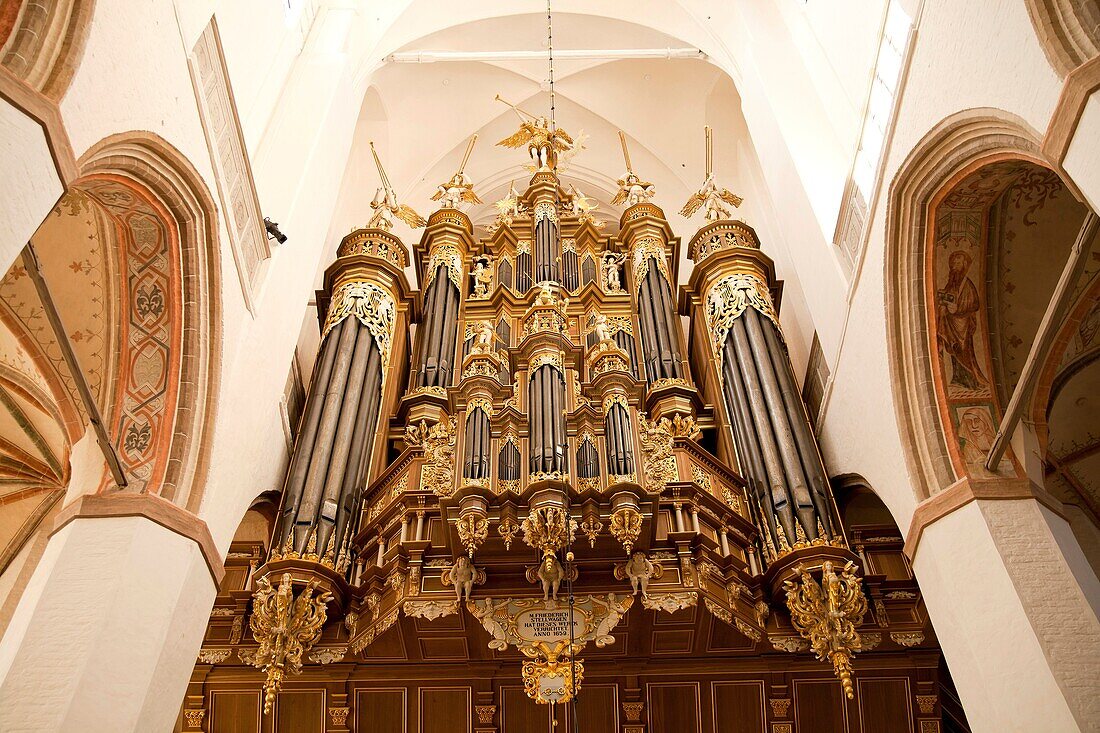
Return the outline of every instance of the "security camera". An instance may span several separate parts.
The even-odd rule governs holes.
[[[264,218],[264,223],[268,238],[276,240],[280,245],[286,243],[288,236],[282,233],[277,223],[273,222],[267,217]]]

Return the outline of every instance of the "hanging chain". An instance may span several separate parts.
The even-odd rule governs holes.
[[[548,59],[549,77],[548,77],[550,97],[550,119],[551,131],[556,131],[555,107],[556,101],[555,97],[554,80],[553,43],[551,0],[547,0],[546,6],[547,10],[548,55]]]

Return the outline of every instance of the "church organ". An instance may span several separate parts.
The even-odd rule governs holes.
[[[780,282],[752,227],[727,218],[709,220],[687,247],[692,273],[681,281],[681,243],[648,190],[632,192],[613,234],[544,166],[483,237],[446,194],[411,256],[421,288],[413,293],[403,273],[411,253],[386,227],[358,229],[344,238],[324,281],[321,345],[269,544],[234,546],[250,559],[237,587],[222,588],[185,708],[209,710],[208,730],[447,731],[518,733],[548,730],[549,718],[591,733],[885,731],[940,731],[938,654],[895,528],[844,526],[802,403],[779,323]],[[231,699],[248,710],[241,718],[225,712]]]

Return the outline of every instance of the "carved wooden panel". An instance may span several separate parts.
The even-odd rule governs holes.
[[[723,682],[712,684],[713,714],[713,733],[765,733],[764,688],[762,683],[750,682],[727,683]]]
[[[402,688],[387,688],[383,689],[361,689],[356,692],[356,730],[374,733],[408,733],[406,689]]]
[[[528,697],[521,687],[502,687],[501,691],[502,709],[502,733],[541,733],[547,729],[548,720],[546,707],[538,705]]]
[[[795,728],[801,733],[836,733],[840,731],[848,731],[847,722],[847,712],[840,683],[834,680],[797,681],[794,686]]]
[[[431,688],[421,687],[420,692],[419,721],[419,733],[467,733],[472,730],[471,688]]]
[[[285,691],[278,696],[274,712],[276,723],[276,731],[294,731],[298,733],[321,733],[324,729],[325,696],[322,690],[315,691]]]
[[[259,692],[235,692],[220,691],[211,693],[210,730],[222,733],[254,733],[259,730],[261,696]]]
[[[648,684],[649,731],[677,731],[677,733],[702,733],[699,684],[695,683],[679,684]]]
[[[864,733],[913,733],[912,724],[911,699],[908,680],[904,678],[898,679],[857,679],[860,717]]]

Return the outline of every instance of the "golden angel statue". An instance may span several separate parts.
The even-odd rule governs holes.
[[[514,181],[512,181],[508,193],[505,197],[494,204],[498,212],[495,220],[487,227],[490,235],[502,226],[511,226],[515,218],[519,216],[523,213],[523,205],[520,200],[520,196],[514,185]]]
[[[742,202],[742,198],[724,188],[720,188],[715,184],[712,160],[712,132],[709,126],[705,128],[706,150],[706,175],[702,188],[691,196],[680,211],[681,216],[692,217],[700,208],[705,206],[705,217],[707,221],[715,221],[729,217],[731,213],[726,204],[739,207]]]
[[[692,217],[700,208],[705,206],[705,217],[707,221],[715,221],[728,218],[731,212],[724,204],[728,204],[738,208],[744,199],[726,189],[715,185],[713,172],[706,179],[701,189],[691,196],[680,211],[680,215],[686,217]]]
[[[368,222],[368,228],[374,228],[388,231],[392,229],[395,217],[412,228],[424,227],[428,222],[409,206],[397,202],[396,195],[390,183],[374,147],[372,140],[370,146],[382,183],[370,204],[374,213]]]
[[[430,199],[434,201],[440,201],[442,208],[457,208],[462,203],[482,204],[481,199],[474,193],[472,182],[464,171],[478,137],[475,133],[470,140],[458,170],[448,181],[439,185],[435,194]]]
[[[549,170],[556,167],[558,155],[571,151],[575,144],[573,138],[561,128],[551,129],[549,120],[544,116],[534,116],[507,102],[497,95],[496,99],[512,107],[520,118],[520,128],[516,133],[498,142],[497,145],[512,148],[519,148],[526,145],[530,156],[537,166],[536,170]]]
[[[481,200],[473,190],[471,179],[462,171],[458,171],[449,181],[439,185],[436,192],[431,198],[431,200],[440,202],[442,208],[458,208],[461,203],[481,204]]]
[[[595,199],[589,197],[578,191],[574,185],[570,183],[569,190],[569,194],[568,205],[573,216],[577,217],[579,222],[590,221],[596,223],[592,213],[598,209],[598,204]]]
[[[409,206],[402,204],[397,204],[393,190],[385,186],[380,186],[377,190],[375,196],[370,205],[374,213],[368,222],[368,228],[374,228],[389,231],[393,227],[395,218],[403,222],[412,228],[424,227],[428,222]]]
[[[613,205],[625,205],[630,206],[647,201],[654,196],[655,189],[652,183],[643,181],[632,171],[628,171],[624,176],[617,181],[620,190],[612,200]]]
[[[494,270],[491,258],[488,255],[477,257],[474,262],[474,267],[470,274],[470,276],[473,281],[473,290],[472,297],[477,298],[487,298],[492,285],[494,274]]]

